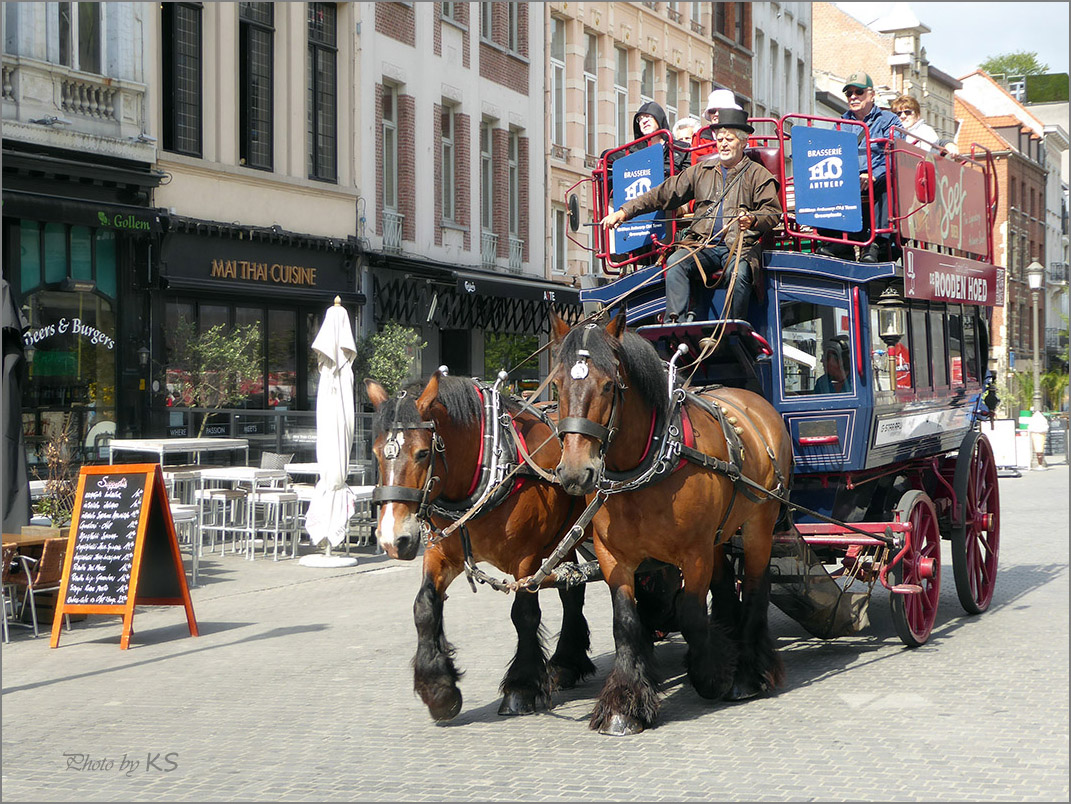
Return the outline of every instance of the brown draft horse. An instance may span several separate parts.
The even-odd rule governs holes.
[[[675,470],[646,486],[610,494],[593,521],[596,554],[611,591],[614,616],[615,662],[591,718],[590,727],[611,735],[635,734],[656,723],[658,678],[650,634],[637,617],[634,576],[642,561],[655,559],[680,568],[684,587],[677,604],[677,621],[688,646],[686,662],[689,679],[701,697],[742,701],[781,684],[784,671],[768,631],[769,560],[780,503],[765,496],[736,493],[730,477],[686,460]],[[665,367],[651,343],[627,329],[623,312],[604,328],[594,323],[573,329],[556,315],[552,317],[556,362],[552,380],[558,394],[563,451],[557,472],[566,492],[590,496],[607,475],[621,477],[642,463],[656,419],[666,416],[670,401]],[[742,475],[771,491],[790,478],[791,460],[790,439],[779,413],[763,398],[745,390],[722,388],[703,394],[726,409],[743,443]],[[683,404],[694,434],[694,449],[727,462],[730,452],[722,423],[704,407],[689,399]],[[743,568],[740,592],[724,547],[738,529],[742,532]],[[708,590],[712,593],[713,617],[708,606]]]
[[[473,379],[435,373],[424,387],[412,385],[400,396],[390,397],[378,382],[364,381],[375,410],[373,422],[374,452],[378,461],[380,482],[381,501],[377,533],[378,543],[391,557],[410,561],[416,556],[422,540],[422,520],[428,518],[439,532],[453,521],[422,507],[427,503],[470,500],[481,465],[481,445],[484,441],[484,403]],[[585,593],[583,585],[559,592],[564,612],[556,653],[547,661],[540,634],[541,614],[537,594],[515,594],[510,616],[517,632],[517,649],[501,684],[500,715],[522,715],[549,708],[552,689],[568,689],[596,671],[587,654],[590,646],[589,629],[582,611]],[[518,579],[534,573],[584,508],[556,485],[526,477],[502,503],[466,522],[474,562],[487,562]],[[423,558],[423,579],[413,607],[418,641],[414,662],[414,687],[436,721],[448,721],[459,713],[463,699],[457,684],[461,674],[453,662],[454,648],[446,639],[443,626],[443,605],[449,585],[464,569],[464,553],[460,529],[426,547]],[[537,415],[502,397],[507,409],[538,465],[551,471],[560,458],[560,447],[552,429]]]

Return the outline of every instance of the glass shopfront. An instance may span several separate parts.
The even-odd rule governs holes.
[[[117,335],[116,294],[117,284],[116,233],[80,225],[22,220],[19,225],[19,289],[23,313],[29,326],[23,337],[29,366],[29,378],[23,397],[23,427],[30,465],[45,463],[47,443],[65,435],[74,452],[72,459],[95,460],[117,428]]]

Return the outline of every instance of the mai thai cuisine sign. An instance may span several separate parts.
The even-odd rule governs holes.
[[[613,197],[613,207],[618,210],[625,204],[660,184],[664,178],[664,147],[659,143],[615,160],[612,165]],[[639,215],[619,225],[612,233],[611,251],[617,255],[640,248],[651,243],[651,234],[661,239],[665,236],[665,224],[664,213],[656,211]]]
[[[862,229],[862,214],[859,176],[858,139],[855,130],[836,130],[797,126],[791,132],[796,213],[798,224],[856,233]]]

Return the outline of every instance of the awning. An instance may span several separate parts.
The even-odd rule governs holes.
[[[3,216],[50,222],[58,222],[95,227],[135,235],[162,232],[161,211],[153,208],[116,204],[4,189],[3,194]]]
[[[462,297],[477,295],[516,298],[534,301],[544,301],[556,304],[580,305],[579,288],[575,288],[559,283],[538,279],[462,270],[454,270],[457,291]]]

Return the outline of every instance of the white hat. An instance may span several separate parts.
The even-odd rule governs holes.
[[[737,109],[742,111],[742,107],[736,103],[735,96],[731,90],[725,89],[716,89],[710,93],[707,104],[706,113],[708,116],[712,112],[720,109],[727,108]]]

